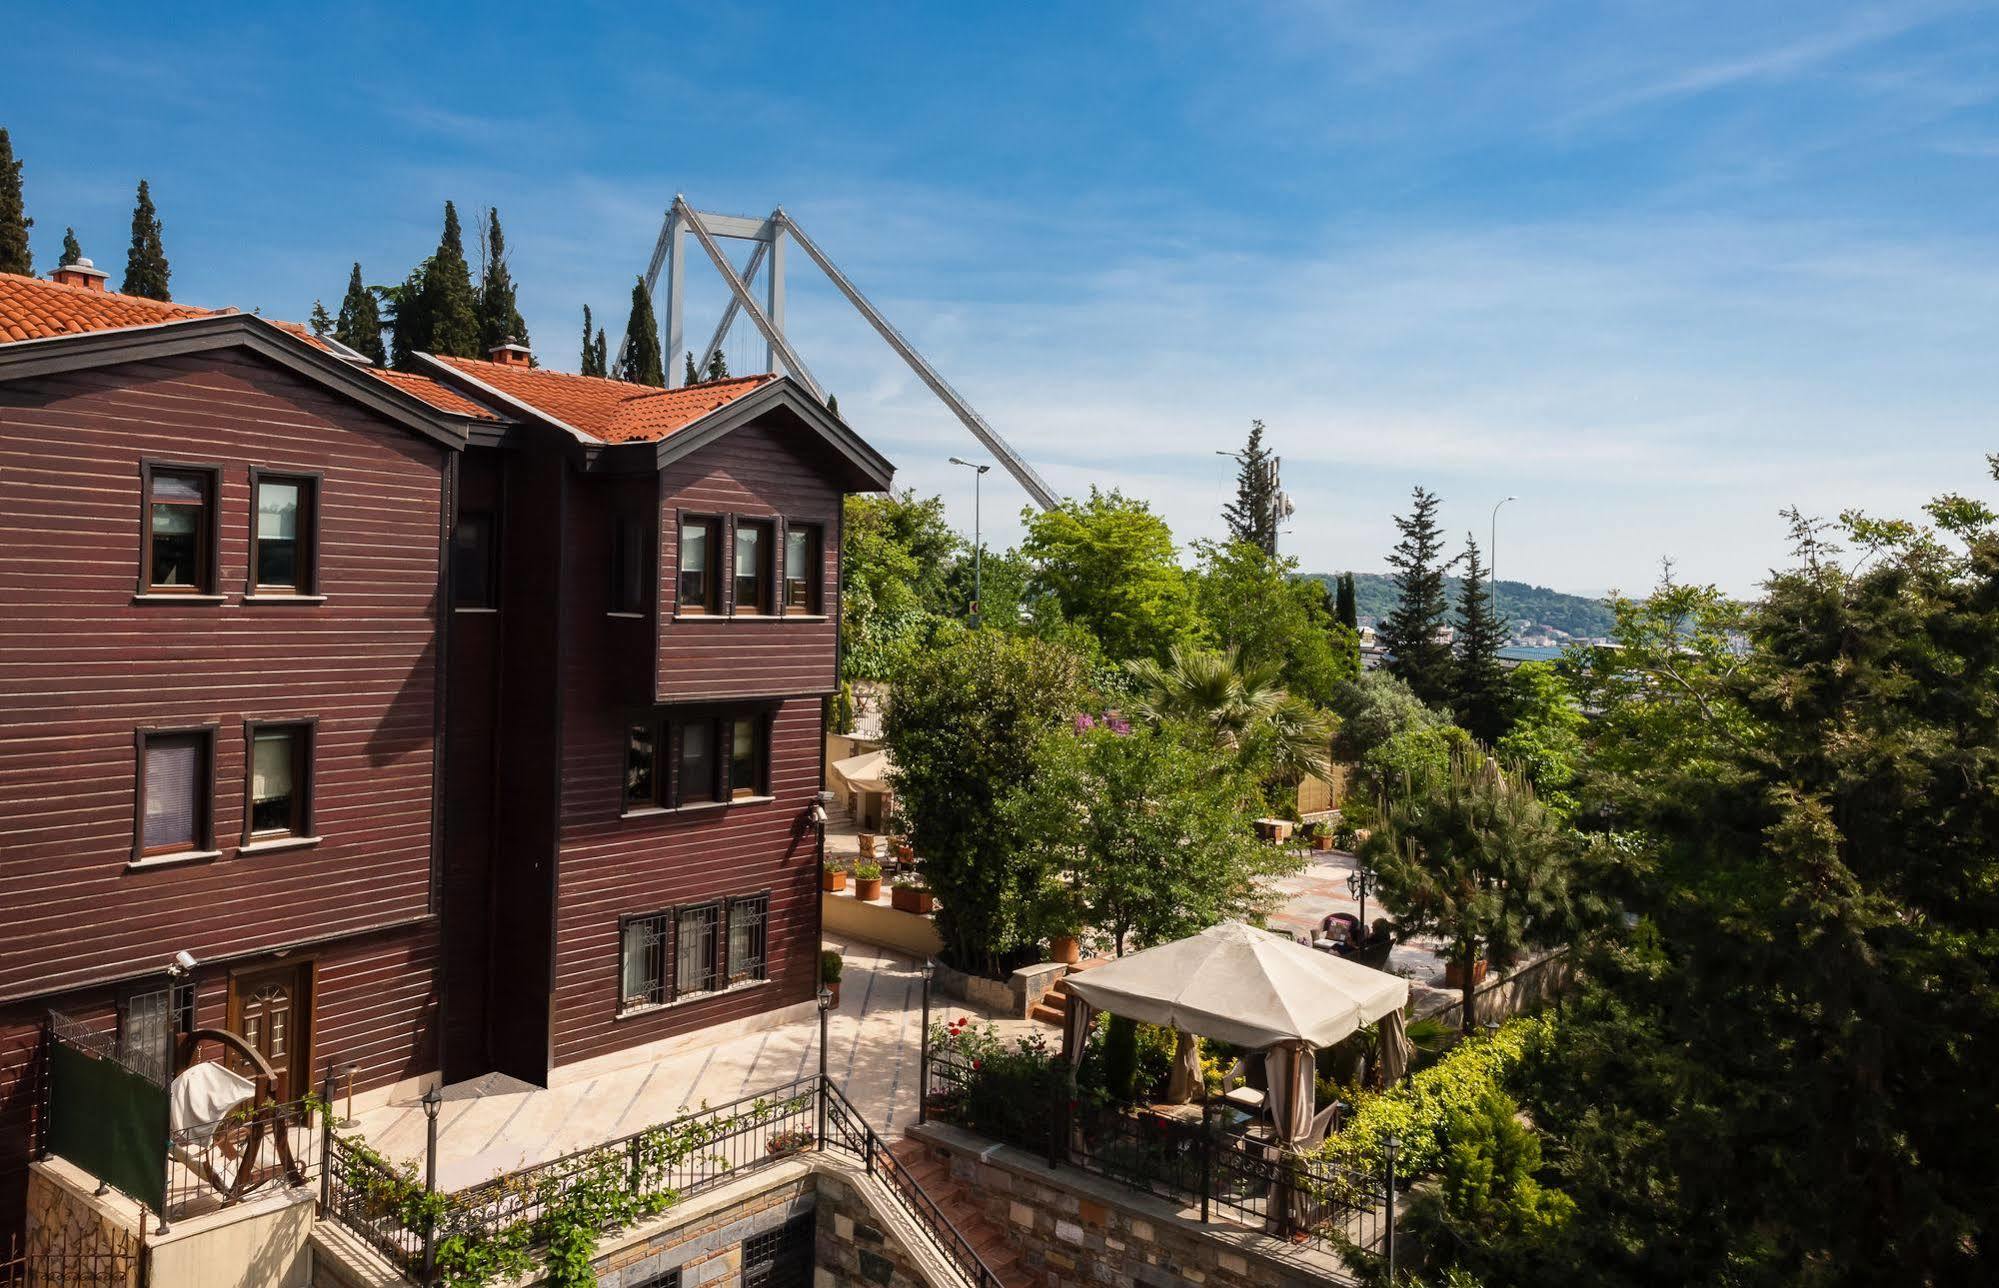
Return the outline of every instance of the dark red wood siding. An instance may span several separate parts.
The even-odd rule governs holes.
[[[662,516],[657,697],[662,701],[780,693],[829,693],[836,688],[838,527],[843,496],[828,471],[823,448],[803,438],[807,431],[781,429],[761,423],[746,427],[668,467],[660,478]],[[820,526],[823,617],[819,620],[732,619],[725,614],[710,617],[676,615],[679,516],[701,514],[787,520]],[[724,572],[733,556],[733,542],[724,535]]]
[[[437,680],[437,594],[447,452],[256,359],[213,354],[0,385],[0,760],[0,901],[10,924],[0,940],[0,998],[52,992],[159,968],[179,948],[205,960],[422,917],[429,911]],[[133,603],[141,530],[140,460],[143,456],[220,466],[220,604]],[[213,809],[219,860],[151,870],[129,871],[135,812],[135,728],[206,723],[217,725]],[[320,605],[245,605],[251,467],[319,472]],[[313,848],[239,857],[245,776],[244,720],[317,716]]]

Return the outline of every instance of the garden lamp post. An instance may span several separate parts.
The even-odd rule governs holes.
[[[819,1147],[823,1150],[826,1134],[826,1105],[828,1093],[828,1027],[833,998],[831,989],[822,982],[817,994],[819,1026],[819,1084],[817,1100],[818,1108],[818,1135]]]
[[[441,1088],[434,1086],[420,1100],[426,1120],[426,1150],[425,1187],[427,1193],[436,1193],[438,1122],[442,1101]],[[423,1251],[423,1265],[424,1283],[434,1282],[436,1258],[435,1215],[427,1215],[425,1221]]]
[[[953,455],[948,463],[972,469],[975,477],[975,577],[974,594],[971,611],[971,618],[974,625],[979,624],[981,617],[982,579],[981,487],[983,475],[992,468],[990,464],[975,463]]]
[[[1349,890],[1357,899],[1359,906],[1358,917],[1364,933],[1366,929],[1366,899],[1370,884],[1369,874],[1357,855],[1355,866],[1347,880]]]
[[[928,1088],[930,1065],[931,990],[935,965],[933,960],[926,958],[920,969],[922,984],[921,1033],[920,1044],[918,1121],[921,1125],[927,1121]]]
[[[1387,1282],[1391,1284],[1395,1283],[1395,1165],[1400,1144],[1399,1135],[1390,1134],[1384,1142],[1386,1184],[1385,1189],[1386,1206],[1385,1251]]]

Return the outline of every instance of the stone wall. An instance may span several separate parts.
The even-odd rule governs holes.
[[[1557,950],[1520,965],[1502,977],[1488,979],[1475,987],[1473,998],[1473,1024],[1480,1025],[1539,1010],[1567,991],[1574,981],[1574,962],[1566,950]],[[1413,1019],[1433,1018],[1450,1029],[1462,1027],[1463,999],[1455,990],[1431,1005],[1418,1004]]]
[[[981,1214],[1000,1227],[1045,1288],[1091,1285],[1157,1288],[1186,1284],[1239,1288],[1291,1288],[1352,1282],[1343,1264],[1334,1254],[1312,1246],[1294,1246],[1239,1227],[1199,1222],[1198,1214],[1073,1168],[1052,1169],[1033,1155],[934,1122],[913,1128],[908,1133],[949,1164],[954,1177],[978,1204]]]
[[[876,1285],[880,1288],[925,1288],[928,1283],[898,1239],[883,1229],[872,1208],[846,1179],[822,1171],[817,1176],[818,1225],[816,1247],[815,1288],[837,1288],[844,1285]]]
[[[599,1288],[627,1288],[680,1268],[682,1288],[717,1283],[735,1284],[741,1282],[743,1241],[780,1228],[793,1217],[815,1211],[815,1179],[807,1169],[793,1165],[767,1187],[748,1194],[729,1194],[727,1203],[707,1204],[695,1201],[670,1210],[660,1221],[642,1226],[608,1250],[596,1265]]]

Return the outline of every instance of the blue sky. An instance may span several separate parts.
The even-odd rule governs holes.
[[[618,324],[674,192],[707,209],[760,214],[780,202],[1060,491],[1112,485],[1153,500],[1183,538],[1215,535],[1246,422],[1264,418],[1300,509],[1285,544],[1309,569],[1378,568],[1412,484],[1441,492],[1450,528],[1485,533],[1491,504],[1511,493],[1498,548],[1500,572],[1571,590],[1644,589],[1669,555],[1682,576],[1748,592],[1784,554],[1779,507],[1905,513],[1946,488],[1990,497],[1999,312],[1999,17],[1972,4],[1856,5],[1816,4],[747,5],[201,6],[29,4],[8,19],[20,51],[0,79],[0,114],[23,161],[38,264],[52,264],[67,224],[101,265],[121,270],[134,181],[149,177],[165,222],[176,298],[303,319],[316,297],[335,307],[352,260],[375,282],[399,280],[435,243],[442,201],[501,210],[538,357],[573,369],[585,302]],[[977,445],[795,255],[790,331],[849,419],[969,527],[970,483],[943,460]],[[988,540],[1013,539],[1023,495],[994,473],[985,508]],[[690,290],[691,332],[706,335],[722,291],[704,268]],[[762,356],[741,327],[733,365]]]

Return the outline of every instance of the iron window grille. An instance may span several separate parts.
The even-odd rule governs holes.
[[[815,1215],[806,1214],[789,1219],[782,1227],[745,1239],[742,1248],[742,1281],[746,1288],[808,1288],[812,1280],[816,1224]]]
[[[715,991],[719,988],[718,949],[720,944],[719,925],[723,907],[718,901],[680,908],[675,918],[674,973],[671,996],[673,1000]]]
[[[620,1011],[627,1011],[664,1004],[668,996],[667,968],[671,913],[659,913],[621,918],[620,924],[621,986]]]
[[[733,898],[727,904],[727,983],[731,986],[767,979],[767,950],[769,895],[765,892],[750,896]]]

